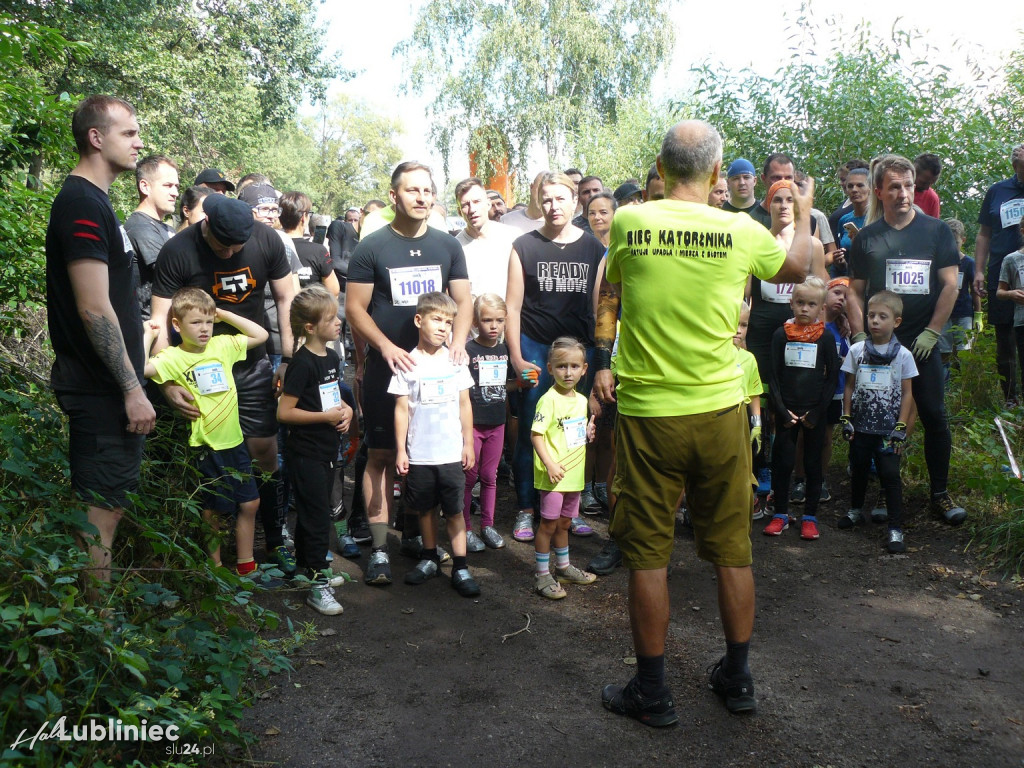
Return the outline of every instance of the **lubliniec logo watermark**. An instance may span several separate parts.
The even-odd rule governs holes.
[[[11,750],[22,748],[32,752],[39,742],[53,741],[70,742],[147,742],[151,743],[168,742],[164,752],[169,755],[213,756],[215,745],[201,745],[196,743],[182,742],[178,726],[164,722],[151,724],[144,718],[137,724],[124,723],[121,719],[109,718],[102,720],[93,719],[80,723],[68,725],[66,715],[54,721],[45,721],[33,735],[25,728],[10,745]]]

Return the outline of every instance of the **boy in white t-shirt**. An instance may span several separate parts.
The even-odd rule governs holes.
[[[863,522],[862,512],[871,460],[874,458],[881,486],[885,493],[888,511],[887,550],[892,554],[906,551],[902,529],[902,487],[900,475],[900,456],[907,434],[907,425],[913,403],[911,381],[918,373],[913,355],[899,343],[893,332],[901,324],[903,307],[900,297],[888,291],[881,291],[870,297],[867,306],[867,327],[869,339],[853,344],[840,369],[847,374],[843,399],[843,436],[850,444],[851,486],[851,508],[838,524],[841,529],[851,528]]]
[[[409,372],[398,370],[391,381],[387,392],[396,395],[395,425],[397,454],[396,468],[399,475],[407,476],[405,499],[408,510],[419,515],[423,547],[420,562],[404,576],[406,584],[419,585],[440,573],[440,560],[437,546],[437,505],[441,506],[451,541],[453,558],[452,585],[461,596],[472,597],[481,593],[466,564],[467,530],[463,514],[464,470],[472,467],[475,460],[472,408],[470,394],[474,381],[467,366],[452,364],[446,344],[451,334],[457,305],[446,293],[434,292],[419,296],[414,322],[419,330],[419,343],[410,353],[416,364]]]

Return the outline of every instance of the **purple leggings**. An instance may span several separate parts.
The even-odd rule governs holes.
[[[479,477],[480,486],[481,527],[493,526],[496,500],[496,482],[497,468],[503,451],[505,424],[495,426],[474,426],[474,449],[476,460],[472,469],[466,471],[464,514],[467,530],[472,530],[470,509],[473,487]]]

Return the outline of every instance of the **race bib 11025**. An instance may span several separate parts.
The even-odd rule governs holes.
[[[886,289],[896,294],[907,294],[926,295],[930,293],[930,282],[929,277],[931,266],[931,262],[927,260],[903,259],[889,259],[885,261]]]

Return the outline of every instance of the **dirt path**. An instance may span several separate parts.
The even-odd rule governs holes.
[[[458,598],[445,577],[414,588],[400,582],[412,561],[393,555],[394,585],[383,589],[348,583],[337,592],[346,612],[340,617],[321,617],[292,596],[290,610],[276,594],[267,603],[295,621],[313,621],[324,634],[294,657],[295,672],[272,679],[273,686],[250,712],[244,725],[260,738],[248,758],[286,766],[621,766],[671,764],[694,766],[1021,766],[1024,762],[1024,604],[1022,590],[981,578],[963,554],[963,535],[927,518],[911,499],[907,555],[889,556],[883,550],[884,525],[842,532],[834,526],[839,503],[823,505],[821,540],[803,543],[793,527],[775,540],[753,532],[758,603],[751,661],[761,711],[751,718],[732,717],[706,687],[707,669],[723,652],[712,569],[694,557],[691,535],[680,527],[670,585],[673,613],[669,633],[667,669],[681,723],[658,731],[604,711],[598,694],[603,684],[628,680],[632,652],[625,598],[626,572],[621,569],[590,587],[571,587],[568,599],[552,603],[532,593],[532,546],[510,542],[506,549],[471,555],[470,564],[484,592],[478,600]],[[599,536],[570,542],[573,561],[583,566],[602,544]],[[499,526],[507,530],[511,519],[510,490],[499,490]],[[367,554],[358,562],[335,559],[335,566],[360,579]],[[837,499],[849,498],[844,478],[832,477]]]

